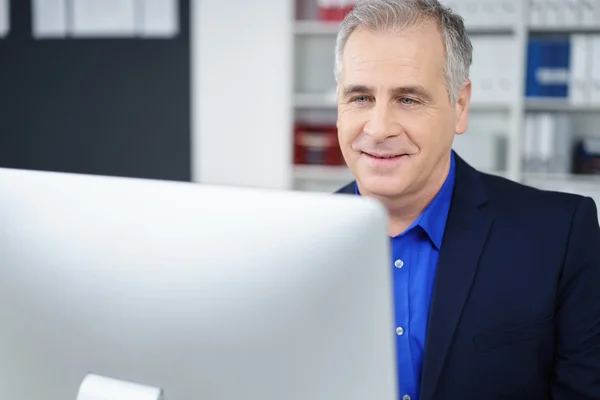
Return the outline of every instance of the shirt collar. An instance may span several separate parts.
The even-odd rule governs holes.
[[[416,221],[426,232],[439,251],[441,248],[442,242],[454,187],[455,177],[455,167],[454,152],[452,152],[450,169],[447,177],[442,187],[438,193]]]
[[[452,151],[450,169],[447,177],[442,187],[438,193],[421,214],[405,232],[408,232],[416,226],[420,226],[427,234],[438,250],[440,250],[442,242],[454,187],[455,177],[455,162],[454,151]],[[360,195],[357,183],[355,183],[354,188],[355,195]]]

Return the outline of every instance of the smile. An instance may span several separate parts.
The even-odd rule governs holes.
[[[394,169],[403,163],[408,158],[408,154],[384,155],[375,155],[363,152],[360,156],[363,156],[365,161],[370,168],[381,171]]]
[[[399,158],[405,155],[401,154],[391,155],[379,155],[363,152],[362,154],[367,156],[371,158],[380,159],[392,159]]]
[[[390,159],[398,157],[402,156],[401,155],[385,156],[381,156],[371,155],[369,156],[374,157],[380,159]]]

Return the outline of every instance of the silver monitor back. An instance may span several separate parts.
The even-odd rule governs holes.
[[[332,400],[396,400],[392,288],[385,212],[378,203],[349,196],[210,186],[192,184],[3,169],[0,174],[0,399],[75,400],[82,380],[90,374],[161,388],[168,400]]]

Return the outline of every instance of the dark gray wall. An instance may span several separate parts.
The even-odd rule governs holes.
[[[0,40],[0,167],[30,169],[145,178],[189,181],[191,176],[190,131],[190,0],[180,0],[180,34],[174,39],[93,39],[33,40],[31,24],[31,2],[27,0],[11,0],[11,31],[8,37]]]

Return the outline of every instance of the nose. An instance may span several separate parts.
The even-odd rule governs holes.
[[[394,112],[389,105],[381,101],[371,108],[369,118],[364,127],[364,133],[376,141],[383,141],[391,137],[398,136],[401,130],[399,125],[395,119]]]

